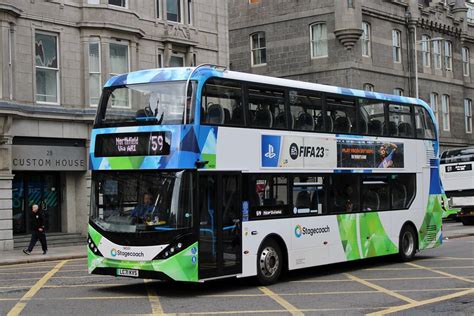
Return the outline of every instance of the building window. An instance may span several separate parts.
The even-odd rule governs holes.
[[[445,66],[446,70],[452,70],[452,43],[449,41],[445,41]]]
[[[465,47],[462,47],[462,53],[463,71],[463,75],[466,76],[470,76],[470,53],[469,48]]]
[[[328,57],[327,36],[327,28],[325,23],[318,23],[310,25],[311,45],[311,58]]]
[[[110,43],[109,46],[110,73],[110,76],[114,76],[120,74],[127,73],[129,70],[129,60],[128,45],[121,44],[115,43]],[[112,106],[117,107],[129,107],[129,102],[128,89],[119,89],[113,94],[112,101]]]
[[[393,94],[399,96],[404,96],[404,90],[400,88],[396,88],[393,90]]]
[[[373,85],[369,83],[365,83],[363,86],[363,90],[368,91],[369,91],[373,92],[374,90],[374,85]]]
[[[450,103],[449,105],[450,100],[449,99],[449,95],[444,95],[446,94],[442,95],[442,110],[441,108],[442,114],[442,122],[443,130],[445,131],[449,131],[450,129],[450,116],[449,111]]]
[[[439,105],[439,98],[437,93],[431,93],[430,96],[430,105],[432,110],[433,110],[437,123],[438,124],[439,124],[439,120],[438,116],[439,108],[438,103]]]
[[[157,54],[157,58],[156,62],[157,68],[161,68],[165,67],[163,65],[163,52],[162,50],[158,50]]]
[[[433,51],[434,63],[435,69],[441,69],[442,65],[441,54],[441,40],[434,40],[433,42],[432,40],[433,47]]]
[[[173,52],[172,56],[171,54],[169,66],[172,67],[184,67],[185,65],[185,55],[182,53]]]
[[[192,25],[194,23],[193,18],[193,4],[192,0],[188,0],[187,2],[188,8],[188,24]]]
[[[266,45],[265,32],[257,32],[259,33],[252,34],[251,37],[251,58],[252,66],[265,65],[266,63]]]
[[[466,3],[466,7],[468,8],[467,15],[467,22],[470,23],[474,23],[474,10],[473,6],[469,5],[471,4]]]
[[[472,101],[469,99],[465,99],[464,101],[465,117],[465,121],[466,133],[472,133]]]
[[[127,5],[127,0],[108,0],[109,5],[119,6],[121,7],[125,7],[126,9]]]
[[[371,31],[370,24],[366,22],[363,22],[362,25],[363,32],[362,37],[362,56],[369,57],[371,56]]]
[[[36,101],[39,103],[50,103],[55,104],[59,103],[58,95],[59,89],[59,77],[58,44],[58,36],[48,33],[37,32],[35,35],[35,54],[36,76]]]
[[[89,104],[92,106],[97,106],[99,102],[101,87],[101,76],[100,43],[98,40],[94,40],[89,43]]]
[[[181,0],[167,0],[167,8],[166,6],[167,14],[167,20],[170,21],[181,23],[182,22],[181,17]]]
[[[160,1],[162,0],[158,0],[154,1],[156,2],[156,17],[159,19],[161,16],[160,9],[161,5],[160,7]]]
[[[398,30],[392,30],[392,36],[393,56],[393,62],[397,63],[401,63],[401,32]]]
[[[426,67],[430,67],[431,65],[431,48],[430,43],[431,39],[430,37],[426,35],[422,35],[422,39],[421,43],[422,47],[422,56],[423,66]]]

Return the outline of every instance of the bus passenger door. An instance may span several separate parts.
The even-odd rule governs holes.
[[[229,174],[211,173],[200,174],[199,181],[198,210],[199,214],[199,278],[201,279],[233,274],[237,274],[241,272],[241,199],[240,174],[236,173]]]

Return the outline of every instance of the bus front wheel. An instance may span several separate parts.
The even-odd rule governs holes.
[[[417,243],[416,241],[417,235],[414,229],[411,226],[407,225],[403,227],[403,228],[400,234],[399,247],[399,256],[402,261],[408,261],[412,260],[415,255],[417,249]]]
[[[260,248],[257,258],[257,278],[260,284],[267,285],[275,283],[278,279],[282,271],[283,263],[283,259],[281,249],[277,242],[273,239],[269,239],[264,242]]]

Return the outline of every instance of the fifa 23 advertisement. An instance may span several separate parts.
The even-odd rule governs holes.
[[[363,141],[364,140],[337,140],[337,153],[338,151],[337,164],[337,168],[404,168],[404,148],[403,143],[395,142]]]

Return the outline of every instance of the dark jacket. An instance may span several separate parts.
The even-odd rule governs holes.
[[[38,231],[39,228],[45,229],[44,224],[44,215],[42,211],[40,210],[39,209],[36,213],[32,212],[31,229],[34,231]]]

